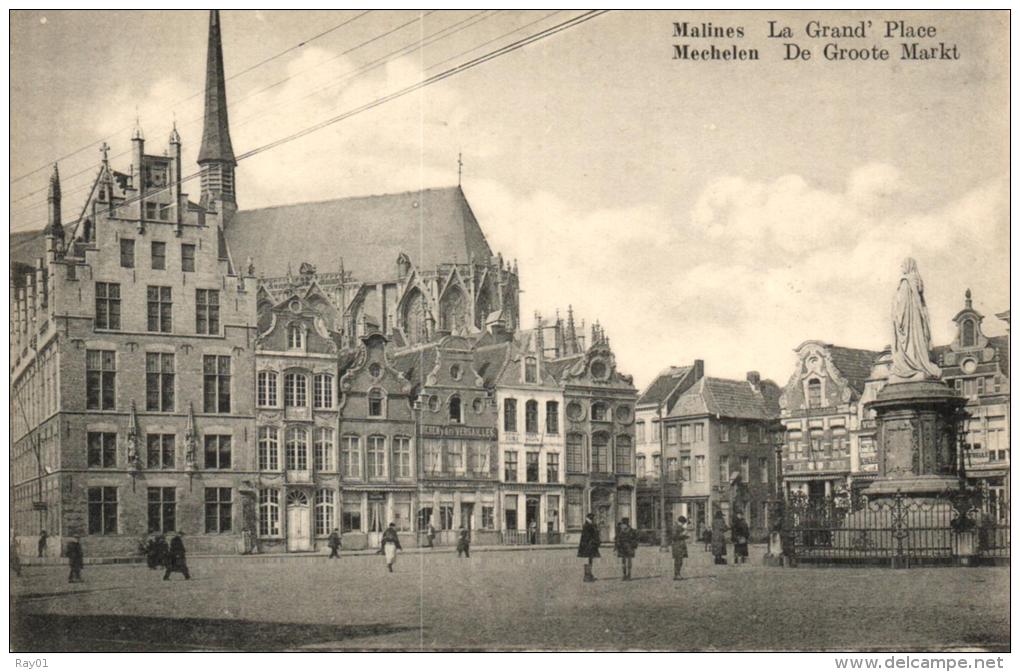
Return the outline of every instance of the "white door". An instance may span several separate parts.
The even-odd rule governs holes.
[[[306,551],[311,550],[310,519],[310,509],[307,495],[300,491],[293,491],[288,494],[287,503],[287,545],[288,551]]]

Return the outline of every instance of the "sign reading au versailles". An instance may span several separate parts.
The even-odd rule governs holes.
[[[497,437],[495,428],[487,427],[453,426],[423,424],[421,428],[422,437],[460,438],[474,438],[495,440]]]

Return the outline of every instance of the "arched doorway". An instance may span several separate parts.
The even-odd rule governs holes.
[[[287,500],[287,551],[306,551],[311,550],[310,508],[307,494],[300,490],[293,490],[288,493]]]
[[[598,528],[600,533],[600,537],[603,542],[608,541],[613,538],[613,527],[614,519],[612,505],[612,493],[609,489],[602,487],[595,487],[591,493],[591,511],[595,519],[595,523]]]

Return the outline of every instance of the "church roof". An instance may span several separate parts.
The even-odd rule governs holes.
[[[337,270],[341,264],[356,280],[367,282],[387,280],[395,277],[397,256],[404,251],[416,268],[433,269],[443,263],[467,263],[472,259],[487,264],[493,254],[460,187],[452,187],[304,203],[237,212],[228,223],[226,230],[227,243],[235,260],[253,258],[257,275],[265,277],[285,276],[288,263],[310,262],[321,272]]]
[[[714,415],[720,417],[761,420],[775,419],[779,417],[778,394],[778,387],[770,381],[762,381],[757,389],[747,381],[704,377],[680,396],[668,413],[668,417],[678,417],[704,415]]]

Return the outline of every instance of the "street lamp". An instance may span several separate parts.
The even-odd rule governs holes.
[[[660,537],[661,549],[664,550],[668,547],[667,534],[666,493],[666,467],[665,444],[665,433],[663,425],[663,403],[660,402],[657,409],[660,449],[659,475],[660,487],[660,526],[661,524]]]

